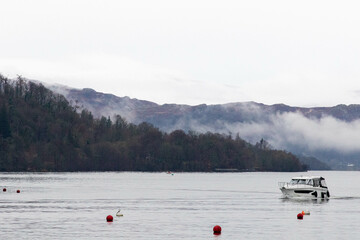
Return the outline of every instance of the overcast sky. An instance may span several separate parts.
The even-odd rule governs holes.
[[[0,2],[0,73],[11,78],[17,75],[50,83],[58,83],[78,88],[90,87],[98,91],[152,101],[158,103],[205,104],[252,101],[268,104],[283,103],[295,106],[331,106],[339,104],[360,104],[360,3],[356,1],[293,1],[289,0],[215,1],[208,0],[202,1],[115,0],[12,0]]]

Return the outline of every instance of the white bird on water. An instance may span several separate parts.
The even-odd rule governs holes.
[[[116,214],[116,216],[119,216],[117,217],[123,216],[123,214],[119,212],[121,211],[120,208]]]

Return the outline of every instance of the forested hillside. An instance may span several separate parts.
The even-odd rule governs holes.
[[[80,113],[61,95],[55,94],[40,84],[29,82],[19,78],[14,82],[0,75],[0,171],[106,171],[110,170],[121,171],[211,171],[218,169],[228,169],[268,171],[300,171],[305,170],[306,166],[302,165],[296,157],[289,153],[251,145],[243,140],[238,136],[234,139],[230,136],[210,133],[200,134],[193,132],[186,133],[180,129],[167,134],[147,123],[137,125],[129,123],[118,114],[112,121],[109,117],[94,118],[91,112],[84,110]]]
[[[360,125],[360,104],[347,105],[339,105],[332,107],[315,107],[307,108],[290,106],[282,104],[269,105],[253,102],[238,102],[223,104],[209,105],[203,104],[194,106],[178,104],[164,104],[160,105],[146,100],[142,100],[125,96],[121,97],[108,93],[98,92],[90,88],[77,89],[61,85],[44,83],[50,89],[57,93],[63,94],[68,101],[75,103],[79,106],[78,113],[83,109],[89,109],[95,117],[120,115],[129,122],[136,124],[147,122],[167,133],[180,129],[186,132],[191,131],[202,133],[210,132],[224,134],[232,133],[233,136],[239,133],[242,139],[253,144],[264,138],[277,149],[282,149],[300,156],[307,156],[311,158],[300,157],[300,161],[306,164],[313,170],[321,168],[323,170],[331,168],[346,170],[348,164],[353,164],[360,170],[360,148],[356,143],[359,139],[358,135],[353,134]],[[343,134],[338,135],[339,131]]]

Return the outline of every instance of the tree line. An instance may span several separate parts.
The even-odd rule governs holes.
[[[300,163],[298,159],[290,153],[252,145],[241,139],[238,134],[234,139],[230,136],[213,133],[200,133],[177,130],[170,133],[166,133],[146,122],[136,125],[129,122],[120,116],[95,118],[88,110],[77,111],[77,107],[69,103],[64,96],[54,93],[40,84],[24,80],[21,76],[12,81],[0,74],[0,171],[169,171],[213,171],[217,169],[235,169],[247,171],[299,171],[306,170],[306,166]]]

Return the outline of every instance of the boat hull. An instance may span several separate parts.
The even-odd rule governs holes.
[[[280,189],[285,197],[292,198],[298,198],[317,199],[328,199],[330,196],[328,189],[324,188],[293,188],[289,187],[289,188],[284,187],[280,188]]]

